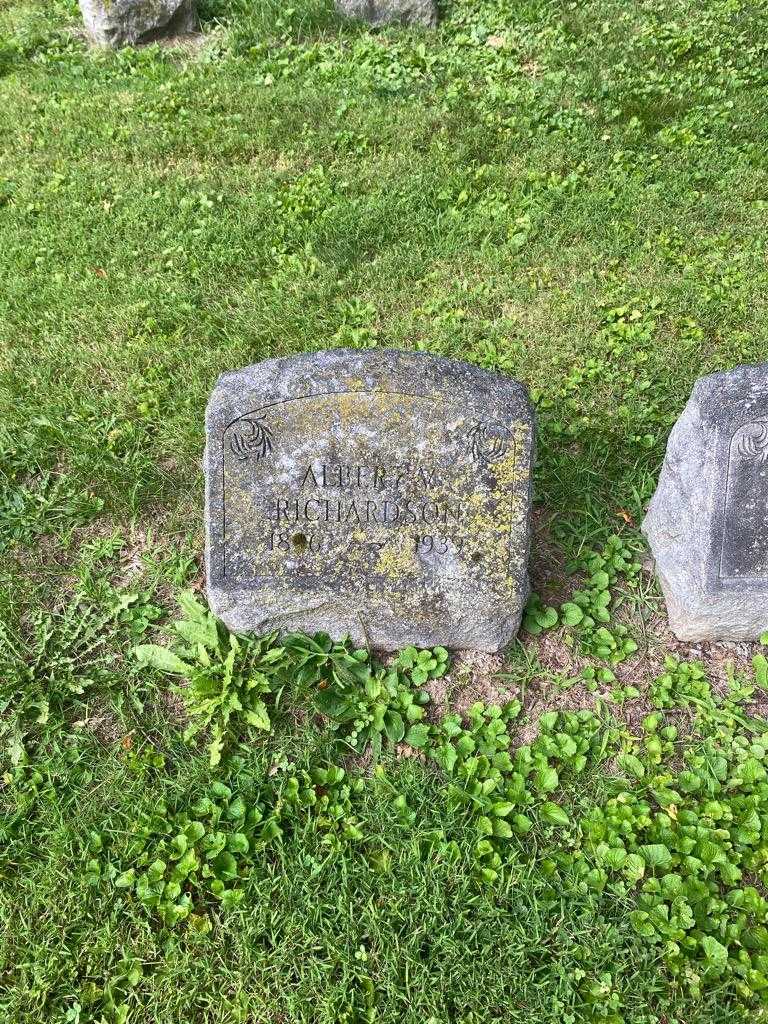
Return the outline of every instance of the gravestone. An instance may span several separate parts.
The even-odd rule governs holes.
[[[320,630],[389,651],[411,644],[496,651],[515,637],[527,595],[534,418],[524,385],[461,362],[412,353],[379,349],[368,351],[337,350],[270,360],[221,376],[206,408],[207,595],[213,610],[233,631]]]
[[[399,24],[433,28],[437,25],[438,13],[436,0],[336,0],[336,8],[343,16],[365,21],[372,25]]]
[[[650,543],[668,609],[671,628],[680,639],[757,639],[768,627],[768,363],[755,366],[745,366],[698,379],[685,410],[672,431],[657,488],[642,527]]]
[[[145,43],[161,38],[188,34],[195,31],[197,24],[195,0],[78,0],[86,29],[93,43],[115,47]]]

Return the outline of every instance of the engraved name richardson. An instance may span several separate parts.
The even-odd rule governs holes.
[[[378,525],[393,524],[410,525],[438,523],[443,525],[456,524],[462,520],[462,505],[458,502],[429,500],[423,493],[441,486],[435,469],[418,466],[403,465],[394,467],[316,463],[307,465],[299,477],[298,497],[274,497],[269,508],[268,518],[277,525],[299,523],[326,523],[360,525]],[[324,489],[346,492],[343,496],[318,496]],[[405,497],[400,494],[406,488],[422,492],[416,497]],[[368,492],[368,497],[347,497],[350,491],[354,494],[355,488]],[[395,493],[395,498],[385,498],[376,492]]]
[[[297,480],[297,495],[292,497],[275,497],[266,517],[278,525],[285,523],[326,523],[367,525],[392,524],[409,525],[428,524],[455,525],[462,521],[464,507],[460,501],[432,501],[425,492],[445,490],[436,469],[420,463],[409,463],[392,466],[313,462],[303,467]],[[503,455],[509,444],[509,432],[504,425],[475,422],[466,435],[466,446],[471,459],[476,462],[490,461]],[[365,499],[323,496],[322,492],[327,489],[345,491],[364,490],[375,494]],[[381,498],[376,492],[396,493],[397,498]],[[404,490],[416,491],[416,497],[402,497]],[[267,433],[270,451],[272,432],[262,424]]]
[[[266,518],[274,526],[268,544],[269,549],[287,551],[300,547],[315,553],[324,550],[323,535],[334,527],[351,530],[361,527],[413,527],[415,548],[425,553],[446,554],[451,550],[460,551],[464,540],[457,532],[464,519],[464,506],[457,500],[431,498],[427,494],[444,491],[436,468],[413,464],[389,466],[315,462],[302,466],[296,478],[296,489],[291,496],[271,496],[266,507]],[[367,537],[365,542],[376,549],[382,547],[384,542]]]

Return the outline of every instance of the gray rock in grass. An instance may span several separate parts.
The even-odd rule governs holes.
[[[188,34],[195,31],[197,24],[195,0],[78,0],[87,31],[93,43],[115,47],[148,43],[158,39]]]
[[[432,0],[336,0],[336,9],[345,17],[359,19],[376,26],[394,23],[432,28],[436,27],[438,19],[437,4]]]
[[[666,601],[672,631],[682,640],[755,639],[768,629],[768,363],[713,374],[697,380],[686,408],[671,433],[659,481],[642,528],[649,541]]]

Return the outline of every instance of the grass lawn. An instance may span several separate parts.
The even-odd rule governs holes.
[[[767,665],[756,645],[683,645],[671,637],[637,529],[674,422],[696,376],[765,357],[768,350],[768,9],[751,0],[455,0],[434,34],[342,24],[322,1],[202,0],[200,40],[114,53],[88,50],[72,0],[0,0],[0,1011],[13,1024],[388,1022],[403,1024],[691,1024],[768,1019],[768,790]],[[520,640],[501,658],[404,654],[393,668],[323,643],[231,640],[188,597],[176,632],[176,597],[201,591],[203,406],[219,372],[269,357],[336,346],[410,348],[465,359],[528,382],[539,417],[533,599]]]

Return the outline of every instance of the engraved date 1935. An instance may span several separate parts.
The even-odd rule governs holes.
[[[417,554],[428,554],[445,555],[449,553],[454,553],[459,554],[464,549],[464,537],[458,537],[439,535],[422,534],[415,536],[415,550]]]

